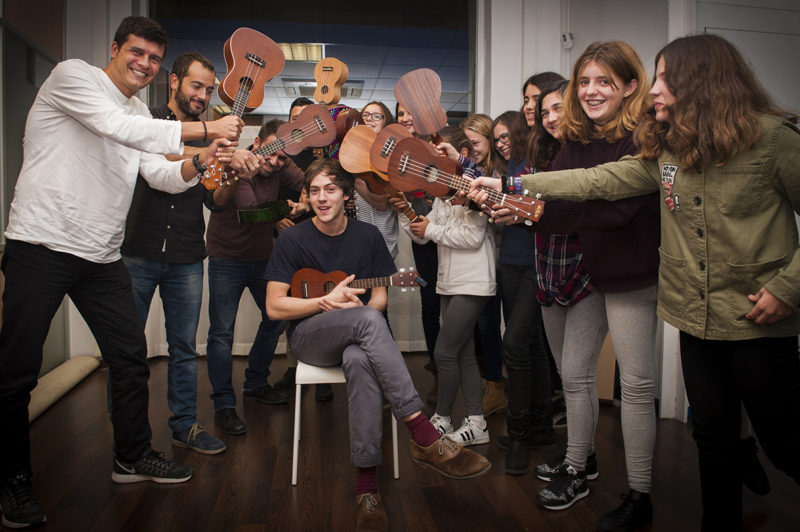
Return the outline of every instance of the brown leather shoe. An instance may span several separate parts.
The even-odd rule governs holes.
[[[356,511],[357,525],[356,530],[359,532],[383,532],[388,530],[388,520],[379,494],[375,493],[360,494],[356,496]]]
[[[412,459],[419,464],[432,468],[443,475],[452,478],[468,478],[478,476],[490,470],[491,464],[484,456],[464,448],[444,434],[439,440],[429,447],[424,448],[411,441],[411,451]]]

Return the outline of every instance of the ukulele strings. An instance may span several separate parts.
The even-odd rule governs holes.
[[[470,178],[437,170],[436,178],[434,182],[440,184],[462,191],[467,191],[472,180]],[[526,211],[519,207],[513,207],[503,202],[507,201],[516,203],[521,201],[512,196],[487,188],[483,188],[488,194],[490,199],[497,204],[502,204],[517,211]],[[405,172],[427,181],[426,176],[426,171],[430,165],[418,162],[409,156],[406,165],[407,171]]]
[[[262,155],[270,155],[276,153],[283,148],[287,142],[292,140],[293,133],[298,130],[295,128],[290,131],[287,135],[280,137],[264,146],[257,149],[255,153]],[[316,120],[313,120],[299,130],[304,136],[313,134],[320,130],[317,125]]]
[[[246,107],[247,100],[253,87],[247,88],[247,83],[242,83],[240,79],[239,86],[232,110],[232,114],[239,117],[242,116]],[[253,74],[256,68],[260,68],[247,58],[245,53],[245,59],[247,62],[247,67],[244,74],[243,79],[249,80],[251,84],[256,83]]]

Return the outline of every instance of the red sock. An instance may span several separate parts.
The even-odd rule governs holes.
[[[377,466],[365,468],[357,468],[358,474],[356,488],[356,492],[358,495],[368,493],[378,493],[377,474]]]
[[[412,440],[418,445],[425,448],[434,444],[441,436],[435,427],[431,424],[429,420],[423,413],[410,420],[405,422],[407,427],[410,431]]]

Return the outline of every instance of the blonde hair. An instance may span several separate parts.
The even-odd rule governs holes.
[[[644,67],[636,51],[627,43],[620,41],[592,42],[574,64],[573,73],[563,99],[564,119],[560,127],[563,138],[587,144],[599,136],[604,137],[609,142],[617,142],[634,130],[649,103],[650,82]],[[620,110],[607,124],[599,127],[588,117],[581,106],[577,95],[581,72],[586,64],[595,61],[614,85],[612,73],[628,85],[634,78],[637,82],[637,88],[623,100]],[[623,87],[614,87],[623,91]]]
[[[485,137],[490,145],[485,160],[480,165],[483,169],[485,174],[490,177],[494,172],[494,163],[492,155],[493,150],[492,118],[485,114],[471,114],[461,124],[462,131],[468,129]]]

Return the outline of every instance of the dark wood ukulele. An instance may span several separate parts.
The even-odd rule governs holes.
[[[285,61],[283,53],[278,45],[267,36],[255,30],[243,27],[236,30],[224,43],[224,54],[228,71],[218,87],[218,93],[221,99],[232,108],[232,114],[239,117],[261,105],[264,97],[264,88],[266,83],[282,71]],[[214,160],[204,173],[201,181],[207,189],[216,189],[227,177],[225,165]]]
[[[254,153],[261,155],[267,155],[282,150],[289,155],[296,155],[306,148],[311,147],[322,147],[328,145],[336,139],[336,127],[334,121],[329,112],[324,106],[313,104],[303,109],[295,121],[283,124],[276,130],[276,140],[258,148]]]
[[[468,192],[472,179],[462,175],[461,165],[449,158],[442,156],[428,143],[416,138],[408,138],[400,141],[395,148],[390,158],[388,175],[390,183],[400,191],[409,191],[422,189],[437,197],[448,195],[451,190]],[[530,225],[541,217],[544,207],[544,202],[524,195],[510,195],[485,188],[488,193],[491,204],[499,204],[526,220],[526,224]],[[481,209],[490,214],[494,212],[489,205],[480,205]]]
[[[326,273],[310,268],[302,268],[295,273],[291,281],[291,297],[307,299],[321,297],[329,293],[349,275],[341,271],[334,271]],[[400,287],[404,290],[410,287],[423,286],[427,284],[412,268],[407,272],[403,270],[391,276],[361,279],[356,279],[347,286],[354,288],[369,288],[391,286]]]
[[[388,181],[386,174],[376,169],[372,163],[371,155],[380,137],[384,137],[384,143],[388,143],[393,147],[396,142],[396,137],[389,131],[386,135],[382,135],[387,129],[396,126],[402,130],[406,136],[410,136],[403,127],[393,124],[383,129],[377,136],[370,126],[358,125],[349,131],[342,142],[339,159],[343,167],[357,177],[363,179],[371,192],[391,196],[398,192]],[[408,204],[402,211],[412,222],[417,221],[419,217]],[[385,165],[388,169],[388,157]]]
[[[433,144],[438,144],[442,141],[438,133],[447,123],[447,116],[440,103],[442,88],[441,79],[436,72],[428,68],[420,68],[407,73],[400,77],[395,86],[395,95],[397,100],[413,118],[415,130],[419,135],[430,135]]]

